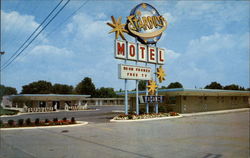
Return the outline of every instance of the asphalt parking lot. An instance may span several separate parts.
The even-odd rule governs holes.
[[[41,129],[11,130],[7,131],[1,131],[1,139],[0,158],[31,158],[35,157],[44,158],[97,158],[158,158],[249,158],[249,109],[248,111],[211,115],[192,116],[175,119],[127,123],[120,123],[94,122],[84,126]]]
[[[40,118],[38,119],[42,120],[48,119],[53,120],[54,117],[55,118],[61,119],[65,117],[68,119],[71,119],[71,117],[75,117],[77,121],[87,121],[90,123],[109,123],[109,120],[114,117],[118,113],[112,113],[112,111],[120,111],[124,109],[124,107],[122,106],[91,106],[90,108],[94,110],[86,111],[70,111],[66,112],[64,111],[60,111],[48,113],[32,113],[23,115],[19,115],[12,117],[3,117],[0,119],[4,121],[5,122],[6,122],[10,119],[12,119],[16,121],[19,119],[24,119],[30,118],[31,120],[35,120],[36,118]]]

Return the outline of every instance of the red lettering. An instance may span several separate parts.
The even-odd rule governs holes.
[[[130,45],[129,52],[130,56],[133,57],[135,56],[135,46],[134,45]]]
[[[155,51],[154,53],[155,50],[154,49],[150,49],[150,60],[155,60],[154,55],[155,57]]]
[[[120,45],[119,41],[117,44],[118,55],[122,54],[124,57],[125,53],[125,49],[123,48],[125,48],[125,44],[123,42],[122,45]]]
[[[164,62],[163,56],[162,53],[164,52],[160,50],[159,57],[160,55],[160,61],[163,62]]]
[[[140,47],[141,51],[141,56],[144,60],[144,55],[145,51],[144,53],[145,48],[144,47]]]

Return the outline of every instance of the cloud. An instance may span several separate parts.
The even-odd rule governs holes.
[[[201,38],[191,40],[189,43],[185,53],[175,59],[176,63],[169,66],[169,70],[175,78],[181,81],[188,87],[195,85],[202,87],[210,82],[215,81],[222,82],[220,83],[225,84],[234,83],[246,86],[247,81],[249,77],[248,70],[249,66],[249,60],[248,62],[249,54],[249,38],[244,34],[223,34],[215,33],[215,34],[199,37]],[[248,46],[240,44],[243,40],[245,44],[248,41]]]
[[[9,59],[28,38],[32,33],[39,25],[40,24],[35,21],[35,16],[28,15],[19,13],[19,12],[14,11],[8,12],[1,10],[2,33],[1,35],[3,40],[2,41],[2,50],[9,52],[4,55],[4,59]],[[48,43],[48,39],[46,38],[44,33],[42,33],[36,38],[35,42],[44,43]],[[25,50],[24,55],[26,51],[30,49],[31,45]],[[3,60],[4,64],[5,60]],[[41,29],[37,30],[40,31],[40,30]]]
[[[176,18],[176,21],[189,20],[196,21],[200,21],[198,22],[203,23],[210,26],[216,31],[220,31],[227,27],[232,27],[232,25],[235,25],[239,23],[244,23],[244,19],[248,18],[249,20],[249,7],[248,2],[240,1],[242,2],[234,1],[217,2],[203,1],[178,1],[175,7],[175,10],[173,14]],[[245,23],[247,24],[246,20]]]
[[[22,30],[24,32],[30,32],[30,30],[34,30],[35,28],[39,26],[39,24],[34,21],[35,17],[30,15],[20,15],[18,12],[14,11],[8,13],[2,10],[1,9],[2,22],[2,26],[4,31],[13,31]]]
[[[168,24],[172,24],[171,25],[175,23],[176,20],[176,16],[175,18],[171,13],[167,12],[165,13],[162,14],[162,15],[166,20],[168,23]]]

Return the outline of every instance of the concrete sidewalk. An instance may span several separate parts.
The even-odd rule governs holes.
[[[192,116],[207,115],[217,114],[228,113],[239,112],[250,111],[250,108],[241,108],[243,109],[238,109],[224,110],[214,111],[202,112],[192,113],[180,114],[185,117],[186,116]]]

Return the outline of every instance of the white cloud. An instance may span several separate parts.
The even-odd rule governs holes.
[[[170,25],[175,23],[176,19],[176,17],[174,17],[171,13],[167,12],[165,13],[162,14],[162,15],[166,20],[168,23],[169,25],[170,23]]]
[[[35,21],[35,17],[30,15],[23,15],[18,12],[14,11],[10,12],[6,12],[2,10],[1,9],[1,13],[2,31],[2,36],[3,42],[2,40],[3,46],[2,44],[3,49],[7,52],[13,52],[17,50],[19,46],[21,46],[23,43],[32,33],[39,25],[40,24]],[[42,43],[47,43],[48,41],[47,37],[46,39],[45,36],[43,32],[37,37],[38,38],[34,41]],[[37,32],[41,30],[41,27]]]
[[[222,34],[217,33],[210,35],[201,37],[197,39],[191,40],[188,45],[186,52],[180,56],[175,60],[176,64],[170,63],[169,68],[170,74],[176,78],[173,78],[183,82],[186,87],[190,87],[191,85],[195,85],[199,87],[202,87],[210,82],[215,81],[221,82],[223,84],[234,83],[242,85],[242,83],[247,83],[248,77],[249,77],[248,70],[249,60],[248,62],[249,54],[249,38],[244,34]],[[248,46],[240,44],[243,41],[248,42]]]
[[[7,32],[8,31],[22,30],[22,31],[26,32],[30,32],[30,30],[34,30],[39,24],[34,21],[35,17],[30,15],[20,15],[18,12],[14,11],[7,13],[2,10],[1,9],[1,13],[2,21],[1,19],[3,30]]]
[[[175,19],[179,21],[186,20],[198,21],[214,28],[215,31],[220,31],[222,30],[226,27],[230,27],[231,23],[236,22],[242,23],[244,19],[248,18],[249,20],[249,3],[245,1],[237,2],[239,1],[227,1],[223,2],[217,1],[219,2],[205,1],[178,1],[175,7],[173,15],[178,18]]]
[[[68,50],[65,48],[60,48],[50,45],[39,45],[35,47],[31,50],[32,55],[39,55],[54,56],[58,56],[58,57],[62,56],[66,57],[68,56],[72,56],[73,54],[73,52]]]

